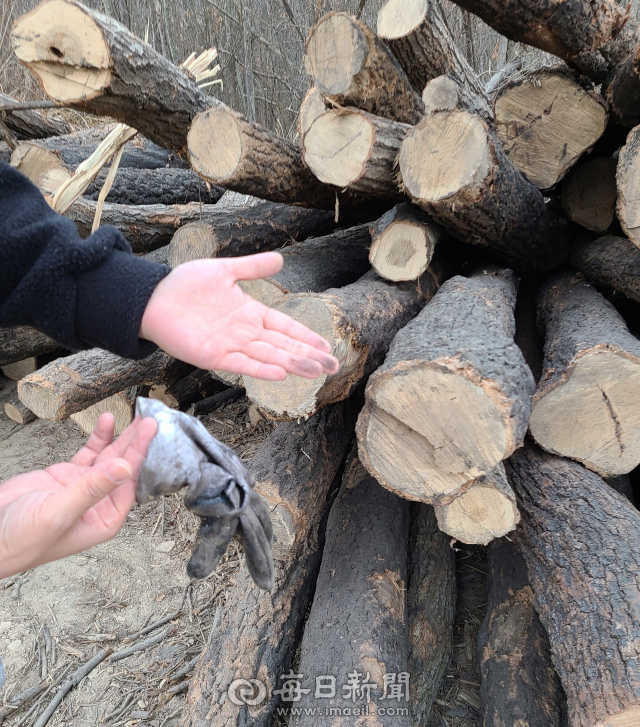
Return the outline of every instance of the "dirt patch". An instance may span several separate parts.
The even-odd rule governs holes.
[[[170,727],[178,723],[188,679],[210,635],[215,632],[216,616],[234,582],[234,575],[244,564],[240,547],[234,541],[220,567],[207,580],[190,583],[185,570],[200,520],[183,507],[181,495],[173,495],[160,502],[134,507],[122,531],[114,540],[85,552],[0,582],[0,650],[8,679],[0,694],[4,705],[29,688],[43,682],[48,690],[6,717],[4,725],[31,727],[51,700],[64,678],[107,646],[117,652],[167,631],[160,641],[116,663],[104,662],[68,694],[48,724],[93,727],[105,720],[110,726]],[[0,480],[70,458],[87,439],[72,421],[54,422],[38,420],[21,427],[2,415],[0,419]],[[261,421],[250,423],[246,398],[229,406],[202,419],[209,432],[231,446],[243,460],[252,457],[273,426]],[[127,637],[177,612],[172,621],[128,641]],[[15,392],[15,383],[0,378],[0,403]]]

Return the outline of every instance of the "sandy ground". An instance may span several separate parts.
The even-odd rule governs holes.
[[[65,697],[48,724],[90,727],[104,723],[113,727],[172,727],[178,724],[191,670],[210,636],[217,607],[223,607],[229,590],[234,587],[234,574],[245,564],[235,542],[216,572],[203,581],[190,584],[185,571],[199,520],[183,507],[181,496],[173,495],[160,502],[134,507],[121,533],[110,542],[85,553],[0,581],[0,650],[8,679],[0,694],[0,707],[35,685],[46,684],[46,691],[5,717],[4,725],[33,727],[66,676],[107,647],[116,652],[155,637],[161,640],[113,664],[105,661]],[[453,658],[436,701],[429,727],[474,727],[480,724],[475,634],[483,617],[486,598],[486,561],[484,548],[462,546],[458,553],[458,595]],[[56,422],[37,420],[23,427],[0,415],[0,480],[72,457],[87,438],[72,421]],[[270,428],[249,422],[246,399],[242,399],[202,420],[213,435],[231,445],[244,460],[253,456]],[[15,384],[0,376],[0,404],[15,392]],[[144,634],[127,638],[173,614],[172,620]]]

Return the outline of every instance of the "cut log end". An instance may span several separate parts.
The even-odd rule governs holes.
[[[338,111],[332,111],[319,116],[311,126],[304,138],[304,161],[318,179],[326,183],[345,188],[360,178],[369,159],[374,138],[374,129],[364,116],[358,113],[345,113]]]
[[[247,376],[243,377],[244,384],[248,397],[273,418],[292,418],[307,417],[317,409],[317,396],[328,377],[324,374],[316,379],[309,379],[289,374],[283,381],[266,381]],[[280,311],[295,318],[329,341],[332,347],[332,353],[336,355],[335,329],[331,310],[324,300],[308,296],[293,296],[282,301],[277,307]]]
[[[62,103],[77,102],[97,95],[107,86],[110,76],[110,51],[101,30],[91,17],[81,6],[66,0],[53,0],[40,5],[17,21],[12,32],[12,46],[17,56],[35,75],[46,94],[54,100]],[[73,34],[68,32],[73,27]]]
[[[324,100],[317,88],[314,85],[306,94],[301,104],[299,113],[298,126],[298,132],[301,139],[303,139],[313,122],[326,111]]]
[[[551,187],[562,178],[580,156],[595,143],[604,131],[608,117],[606,106],[595,94],[588,93],[566,73],[550,70],[535,73],[521,81],[510,84],[502,89],[494,104],[497,135],[510,159],[529,181],[542,190]]]
[[[23,425],[35,420],[37,416],[16,398],[15,399],[4,402],[4,411],[7,417],[16,423]]]
[[[370,252],[370,260],[373,268],[383,278],[394,281],[405,281],[417,279],[427,268],[433,253],[433,241],[429,239],[425,231],[407,222],[398,222],[391,227],[373,243]]]
[[[440,529],[463,543],[486,545],[494,539],[502,536],[513,530],[521,518],[515,502],[515,496],[507,482],[504,468],[502,463],[488,475],[477,479],[464,493],[447,505],[434,507]]]
[[[135,387],[111,396],[93,405],[82,411],[70,415],[70,417],[85,433],[90,434],[93,430],[99,418],[103,413],[108,412],[112,413],[115,419],[115,436],[119,436],[133,421],[134,413]]]
[[[418,27],[424,21],[429,5],[428,0],[422,0],[408,4],[402,0],[389,0],[379,11],[377,22],[377,33],[379,37],[390,40],[406,36]]]
[[[182,263],[198,259],[205,259],[216,257],[217,247],[215,236],[211,224],[194,222],[179,228],[172,237],[168,252],[168,266],[175,267]]]
[[[60,420],[65,418],[63,411],[64,405],[57,393],[53,390],[48,381],[35,372],[29,376],[27,380],[23,380],[18,383],[18,394],[21,401],[40,418],[51,420]]]
[[[608,476],[628,473],[640,463],[640,359],[599,347],[580,356],[568,370],[561,383],[535,396],[530,424],[531,434],[546,451],[576,459],[603,476]],[[577,427],[576,416],[578,410],[581,426]]]
[[[187,139],[190,160],[193,168],[197,173],[224,186],[224,181],[233,176],[241,161],[243,153],[242,136],[236,116],[229,108],[210,108],[196,116],[192,123]]]
[[[329,14],[316,26],[308,39],[304,62],[306,71],[313,79],[322,94],[326,96],[338,95],[347,91],[351,85],[354,77],[364,67],[367,57],[367,41],[357,24],[347,14]]]
[[[487,139],[487,129],[479,118],[463,111],[436,113],[425,118],[409,133],[402,145],[399,157],[404,186],[414,199],[438,201],[464,190],[471,192],[485,181],[490,165],[490,149]],[[428,156],[422,153],[425,148],[433,150]]]
[[[457,373],[440,367],[419,365],[407,367],[402,374],[385,379],[367,396],[374,400],[370,415],[359,426],[359,435],[367,441],[367,457],[375,472],[397,493],[410,499],[433,503],[443,496],[458,494],[466,483],[490,471],[513,450],[513,433],[507,430],[499,399],[494,399],[490,393]],[[456,402],[456,412],[464,411],[466,415],[449,417],[452,401]],[[425,417],[425,411],[431,412],[432,416]]]

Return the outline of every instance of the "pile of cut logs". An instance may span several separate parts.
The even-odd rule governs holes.
[[[639,328],[640,263],[640,32],[627,7],[605,0],[548,5],[517,0],[455,0],[506,36],[556,54],[558,62],[544,66],[507,66],[484,86],[459,51],[438,6],[425,0],[389,0],[380,10],[376,32],[346,13],[329,13],[309,32],[304,63],[313,84],[300,109],[299,141],[281,138],[204,93],[192,79],[114,20],[71,0],[48,0],[15,23],[12,48],[52,99],[62,105],[129,124],[145,136],[128,143],[101,219],[121,229],[136,252],[174,266],[190,259],[283,249],[284,270],[268,280],[240,283],[247,293],[303,322],[327,338],[341,363],[339,374],[310,381],[291,376],[278,383],[197,370],[160,352],[135,363],[96,349],[56,358],[56,344],[32,330],[2,331],[0,357],[5,374],[19,378],[18,399],[6,406],[14,420],[74,418],[86,431],[104,409],[115,412],[120,430],[130,422],[135,393],[159,397],[175,407],[202,414],[245,391],[259,415],[282,421],[251,463],[259,491],[271,504],[275,532],[276,588],[266,595],[242,572],[199,665],[186,704],[183,725],[270,725],[287,698],[281,682],[299,652],[300,684],[289,724],[318,725],[392,706],[403,682],[394,676],[410,673],[410,712],[382,712],[388,725],[425,725],[452,649],[454,578],[451,539],[489,545],[489,599],[479,652],[484,725],[562,725],[640,725],[640,516],[634,507],[627,474],[640,464],[640,342],[628,326]],[[50,195],[106,133],[104,128],[62,134],[7,114],[3,123],[26,140],[15,145],[11,162]],[[102,177],[68,211],[83,234],[89,230]],[[229,699],[227,689],[237,679],[260,680],[267,689],[264,701]]]

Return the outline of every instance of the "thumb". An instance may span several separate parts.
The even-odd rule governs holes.
[[[81,518],[84,514],[88,510],[110,494],[115,490],[131,480],[133,475],[131,466],[125,459],[114,458],[92,467],[81,477],[73,483],[66,487],[61,500],[61,506],[71,522]]]
[[[282,255],[277,252],[266,252],[247,256],[235,258],[227,258],[225,261],[231,273],[236,280],[250,280],[268,277],[275,274],[281,270],[284,262]]]

